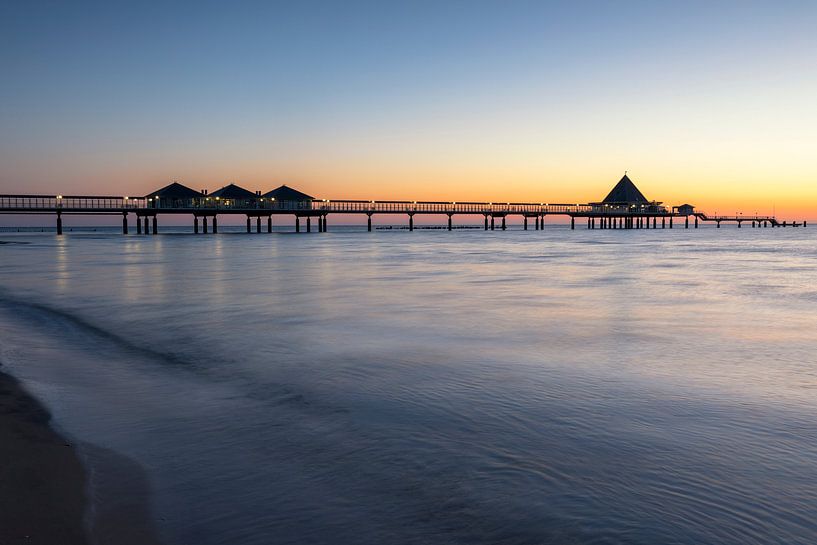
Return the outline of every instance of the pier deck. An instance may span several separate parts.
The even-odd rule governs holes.
[[[194,218],[194,232],[199,232],[200,219],[203,233],[208,232],[208,218],[211,222],[213,232],[217,232],[217,215],[244,215],[247,219],[247,232],[252,231],[252,219],[256,219],[256,232],[261,232],[261,218],[267,218],[267,231],[272,232],[272,216],[293,214],[296,218],[296,231],[300,231],[301,218],[305,218],[307,231],[311,231],[312,219],[318,221],[318,232],[326,231],[328,214],[359,214],[367,216],[369,231],[372,225],[372,216],[378,214],[407,215],[409,230],[414,229],[414,215],[448,215],[448,229],[452,228],[453,218],[458,215],[483,215],[485,230],[496,228],[496,219],[501,221],[500,229],[506,229],[506,216],[520,216],[524,218],[524,228],[528,229],[528,221],[533,218],[537,230],[544,227],[546,216],[558,215],[569,217],[571,228],[575,228],[577,218],[587,221],[587,229],[626,229],[673,228],[674,220],[682,219],[686,228],[690,228],[690,218],[698,226],[699,222],[711,222],[720,227],[721,223],[751,224],[758,227],[806,226],[806,222],[780,222],[773,216],[728,216],[708,215],[702,212],[682,213],[662,207],[640,208],[591,204],[488,202],[396,201],[370,200],[320,199],[293,201],[258,198],[251,207],[238,206],[202,195],[194,205],[177,203],[171,206],[148,197],[19,194],[21,195],[0,195],[0,214],[48,214],[56,216],[57,232],[62,233],[62,215],[121,215],[123,219],[123,232],[128,234],[128,215],[133,214],[136,218],[137,232],[141,233],[143,222],[145,233],[158,231],[158,216],[164,214],[191,214]]]

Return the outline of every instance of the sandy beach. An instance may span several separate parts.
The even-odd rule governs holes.
[[[79,545],[88,543],[83,524],[86,505],[85,488],[85,472],[76,452],[69,443],[52,429],[49,424],[51,417],[47,410],[25,391],[15,378],[0,371],[0,545],[52,545],[58,543],[65,545]]]

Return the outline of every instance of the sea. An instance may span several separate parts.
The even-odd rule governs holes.
[[[735,544],[817,544],[817,230],[810,228],[721,229],[591,230],[548,224],[544,230],[367,230],[330,224],[330,232],[249,234],[224,227],[220,234],[198,235],[167,227],[158,236],[121,235],[114,229],[78,229],[59,237],[52,232],[0,232],[0,363],[50,409],[55,427],[77,448],[89,470],[90,518],[139,497],[151,526],[166,545],[265,544]]]

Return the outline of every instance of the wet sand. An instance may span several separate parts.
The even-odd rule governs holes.
[[[84,527],[83,519],[87,504],[85,490],[86,474],[75,449],[49,426],[51,416],[45,408],[25,391],[16,379],[0,371],[0,545],[54,545],[84,545],[88,543]]]

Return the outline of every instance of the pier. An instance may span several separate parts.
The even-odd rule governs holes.
[[[741,227],[745,224],[755,228],[773,227],[807,227],[807,221],[780,221],[775,216],[753,215],[711,215],[698,211],[689,203],[669,208],[656,201],[647,201],[626,174],[603,201],[584,204],[512,202],[424,201],[318,199],[284,185],[265,194],[249,191],[232,184],[212,193],[205,190],[197,191],[175,182],[144,197],[68,195],[0,195],[0,214],[42,214],[54,216],[57,234],[63,234],[62,222],[64,216],[95,215],[112,215],[122,217],[122,234],[130,234],[130,215],[135,217],[136,234],[158,234],[160,227],[159,216],[184,214],[192,216],[193,232],[197,234],[218,233],[218,216],[245,216],[247,233],[273,232],[274,217],[286,215],[295,217],[295,232],[317,232],[329,231],[329,214],[347,214],[365,216],[368,230],[372,232],[372,218],[376,215],[403,216],[410,232],[414,230],[415,216],[447,215],[447,230],[453,230],[457,216],[483,216],[483,230],[506,230],[508,216],[522,217],[523,229],[544,229],[546,216],[566,216],[571,229],[584,224],[587,229],[649,229],[698,228],[701,223],[715,224],[719,228],[725,223]]]

